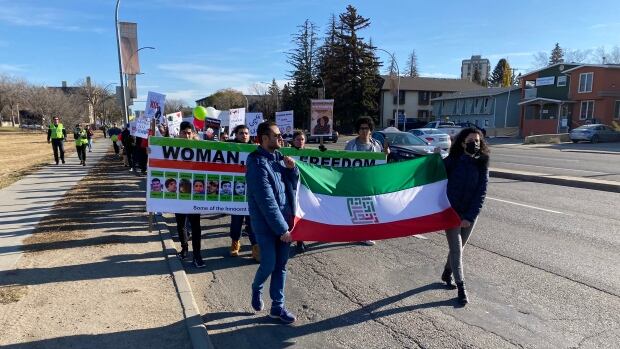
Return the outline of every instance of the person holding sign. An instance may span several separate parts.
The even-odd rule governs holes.
[[[192,240],[193,260],[194,266],[198,268],[204,268],[205,265],[201,255],[201,231],[200,214],[183,214],[175,213],[175,215],[177,226],[177,230],[182,247],[179,257],[182,259],[186,259],[188,255],[188,245],[184,231],[186,219],[190,222],[192,232],[191,236]],[[193,126],[191,123],[184,121],[181,124],[178,138],[188,139],[196,139],[197,135],[195,134]],[[191,192],[191,183],[189,189]]]
[[[231,215],[230,232],[231,242],[230,255],[234,257],[239,255],[241,232],[244,221],[245,221],[245,230],[252,246],[252,258],[259,262],[260,262],[260,250],[253,232],[251,224],[250,216],[246,215]],[[238,125],[233,130],[234,137],[232,142],[239,143],[250,143],[250,132],[248,127],[244,125]],[[234,194],[240,196],[245,196],[246,183],[236,182],[234,188]],[[244,191],[240,195],[240,190]]]
[[[282,133],[274,122],[269,121],[261,123],[258,127],[257,133],[260,143],[259,147],[247,157],[247,170],[246,174],[248,207],[251,219],[251,224],[260,248],[261,256],[260,264],[252,284],[252,294],[251,305],[256,312],[264,309],[262,298],[263,286],[267,278],[271,277],[270,288],[269,292],[272,302],[269,316],[288,324],[295,322],[297,318],[284,307],[284,288],[286,276],[286,265],[289,257],[289,253],[295,208],[296,189],[299,181],[299,170],[292,158],[284,156],[278,151],[283,145]]]
[[[387,156],[389,153],[389,148],[387,142],[382,146],[378,141],[371,137],[371,134],[374,129],[374,123],[372,119],[368,117],[361,117],[356,120],[356,130],[359,136],[347,142],[344,150],[349,151],[385,152]],[[366,245],[371,246],[377,243],[373,240],[367,240],[362,242]]]

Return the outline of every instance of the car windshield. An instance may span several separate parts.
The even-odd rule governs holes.
[[[403,132],[399,133],[386,133],[385,135],[390,145],[427,145],[427,143],[415,136],[409,133]]]
[[[578,130],[584,130],[591,129],[597,126],[598,125],[585,125],[581,126],[575,129]]]

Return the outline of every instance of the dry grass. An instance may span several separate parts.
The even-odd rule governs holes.
[[[0,304],[7,304],[17,302],[27,293],[27,286],[12,285],[10,286],[0,286]]]
[[[2,154],[0,157],[0,189],[6,187],[42,166],[53,162],[53,154],[51,145],[46,142],[46,133],[29,131],[29,132],[17,131],[13,128],[0,127],[0,147]],[[65,156],[76,151],[70,134],[68,140],[65,144]],[[96,137],[101,136],[101,132],[96,132]]]

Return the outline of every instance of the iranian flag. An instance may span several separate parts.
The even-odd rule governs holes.
[[[298,186],[295,224],[292,234],[293,239],[299,241],[313,241],[336,242],[388,239],[442,230],[460,225],[460,218],[451,207],[446,194],[447,178],[441,155],[436,154],[407,161],[374,166],[341,168],[317,166],[297,161],[300,172],[300,181]]]

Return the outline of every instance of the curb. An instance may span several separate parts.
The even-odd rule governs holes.
[[[163,251],[167,261],[183,311],[186,325],[193,349],[213,349],[214,347],[209,337],[200,312],[195,299],[188,279],[181,261],[178,259],[176,249],[171,237],[169,230],[163,229],[162,225],[155,216],[154,224],[160,236],[162,243]]]
[[[525,181],[564,186],[587,189],[603,191],[620,193],[620,183],[616,182],[600,180],[590,180],[574,177],[550,175],[517,171],[512,171],[500,169],[490,169],[488,174],[492,177],[508,179]]]
[[[594,154],[613,155],[620,155],[620,151],[618,152],[598,150],[582,150],[570,149],[566,149],[564,150],[560,150],[561,152],[574,153],[589,153]]]

